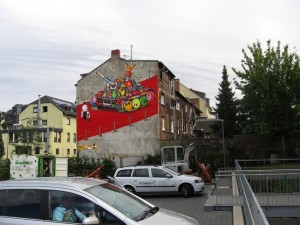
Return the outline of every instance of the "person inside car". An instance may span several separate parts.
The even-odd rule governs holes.
[[[78,210],[74,207],[74,198],[73,198],[69,196],[63,196],[62,199],[61,204],[54,209],[53,214],[53,220],[59,221],[72,222],[76,223],[77,222],[81,222],[87,217],[84,215]]]

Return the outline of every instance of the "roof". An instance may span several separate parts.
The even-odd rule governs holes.
[[[66,115],[71,115],[76,116],[76,106],[74,103],[64,100],[60,99],[45,95],[46,96],[41,97],[40,100],[41,104],[50,103],[51,103],[54,105]],[[28,105],[37,104],[39,100],[38,99],[33,102]]]
[[[91,178],[77,177],[36,177],[38,178],[20,179],[12,180],[0,181],[0,188],[6,188],[10,187],[19,188],[32,187],[41,188],[45,187],[49,188],[50,187],[55,188],[53,187],[66,188],[76,190],[83,190],[88,188],[94,186],[106,183],[105,181],[100,180]]]

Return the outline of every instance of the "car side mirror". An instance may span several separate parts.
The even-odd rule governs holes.
[[[82,222],[82,225],[96,225],[97,224],[98,225],[99,223],[99,221],[97,217],[96,216],[93,216],[85,218]]]
[[[170,174],[166,174],[167,179],[168,178],[172,178],[172,175]]]

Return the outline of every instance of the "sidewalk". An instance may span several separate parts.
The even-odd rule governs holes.
[[[184,214],[191,217],[195,219],[202,225],[233,225],[233,216],[232,211],[204,211],[204,206],[208,198],[212,192],[214,185],[210,184],[206,184],[205,189],[203,193],[194,195],[189,198],[184,198],[179,195],[149,196],[141,196],[145,199],[156,206],[174,211],[180,213]]]

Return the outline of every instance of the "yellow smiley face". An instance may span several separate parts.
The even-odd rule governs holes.
[[[132,102],[131,101],[127,101],[123,103],[123,107],[125,111],[129,111],[128,112],[132,110]]]

